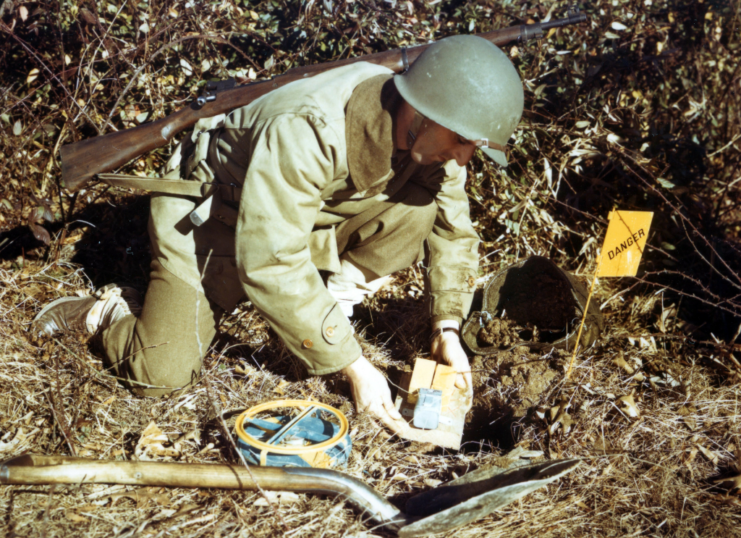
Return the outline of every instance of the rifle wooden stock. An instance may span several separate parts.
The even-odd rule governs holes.
[[[215,116],[246,105],[263,95],[288,83],[338,67],[361,61],[365,61],[386,67],[397,73],[404,70],[403,54],[406,53],[408,64],[412,63],[430,44],[403,49],[399,49],[327,63],[294,68],[281,75],[269,80],[252,83],[218,92],[216,99],[200,107],[195,102],[168,116],[150,123],[66,145],[61,148],[62,174],[64,185],[73,191],[82,187],[96,174],[111,171],[139,156],[167,144],[175,135],[192,126],[201,119]],[[586,21],[586,15],[579,13],[570,15],[566,18],[543,23],[515,26],[476,35],[500,46],[518,40],[526,40],[542,36],[542,30]]]

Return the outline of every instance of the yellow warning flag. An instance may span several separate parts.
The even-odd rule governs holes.
[[[635,276],[644,250],[653,216],[653,212],[629,211],[611,211],[608,218],[609,223],[602,251],[601,262],[596,277],[612,277]]]

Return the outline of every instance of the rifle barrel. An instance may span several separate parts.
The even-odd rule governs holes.
[[[539,23],[542,30],[548,30],[546,29],[561,27],[574,24],[578,24],[586,21],[587,19],[585,13],[570,13],[566,18],[553,20],[548,22]]]
[[[62,178],[65,186],[72,191],[79,189],[97,174],[111,171],[144,154],[167,144],[175,135],[192,126],[200,119],[216,116],[247,105],[259,97],[288,83],[338,67],[361,61],[365,61],[384,66],[400,74],[405,68],[403,57],[407,55],[407,64],[411,64],[430,44],[388,51],[326,63],[293,68],[283,74],[268,80],[257,82],[218,92],[216,99],[199,107],[195,101],[165,118],[131,128],[62,146],[60,153],[62,165]],[[523,41],[542,36],[543,30],[587,21],[582,13],[570,14],[567,18],[541,23],[514,26],[477,35],[499,46],[515,41]]]

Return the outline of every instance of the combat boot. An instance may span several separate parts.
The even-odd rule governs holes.
[[[93,335],[107,328],[113,323],[126,316],[133,315],[138,316],[141,312],[141,297],[137,291],[128,287],[120,287],[112,284],[101,288],[91,295],[82,297],[66,297],[55,300],[42,309],[33,320],[31,331],[38,336],[52,336],[61,332],[80,330],[84,330],[89,334]]]

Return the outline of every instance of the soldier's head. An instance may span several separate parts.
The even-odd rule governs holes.
[[[395,85],[405,102],[401,110],[410,126],[406,146],[410,149],[414,160],[422,164],[453,159],[461,165],[467,163],[477,147],[501,166],[508,165],[504,149],[521,118],[524,102],[522,83],[513,65],[500,49],[482,37],[460,35],[449,37],[433,44],[421,54],[406,73],[394,77]]]

